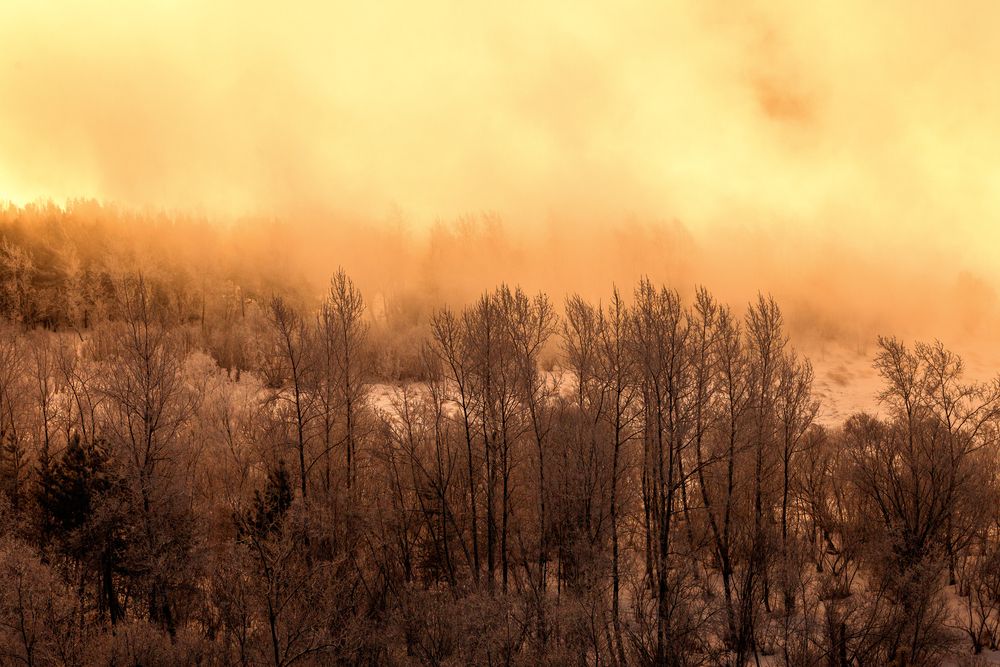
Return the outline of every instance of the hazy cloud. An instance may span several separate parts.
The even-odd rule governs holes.
[[[994,121],[1000,114],[1000,84],[993,70],[1000,57],[994,3],[879,3],[723,2],[525,3],[398,3],[130,2],[116,1],[49,3],[12,0],[0,7],[0,196],[20,201],[41,197],[91,196],[130,204],[284,216],[321,211],[347,219],[400,217],[419,229],[469,213],[493,211],[515,229],[680,220],[704,243],[734,226],[774,240],[771,259],[841,253],[857,265],[872,265],[888,257],[908,275],[932,272],[948,259],[947,286],[964,270],[994,285],[1000,199],[1000,143]]]

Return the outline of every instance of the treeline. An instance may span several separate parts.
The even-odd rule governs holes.
[[[682,223],[634,220],[579,227],[557,219],[531,227],[487,213],[412,227],[403,217],[375,220],[305,208],[281,217],[212,218],[191,213],[133,209],[85,200],[70,200],[63,205],[37,203],[19,207],[0,203],[0,318],[28,327],[62,331],[84,330],[107,316],[116,276],[141,271],[156,301],[205,331],[209,351],[224,368],[243,371],[250,367],[239,335],[248,302],[264,304],[276,293],[306,312],[318,308],[332,267],[343,266],[367,297],[379,377],[388,380],[418,377],[422,367],[408,343],[418,336],[436,307],[460,307],[513,276],[525,290],[560,295],[573,292],[595,301],[603,297],[609,284],[632,285],[645,275],[656,283],[684,286],[683,297],[694,298],[687,287],[708,282],[721,302],[741,304],[753,298],[753,288],[763,288],[782,301],[787,329],[803,346],[834,341],[859,350],[883,330],[918,339],[934,336],[971,343],[992,344],[991,332],[1000,324],[999,302],[989,279],[955,261],[930,276],[915,256],[889,263],[842,244],[813,243],[809,235],[770,233],[751,224],[688,230]]]
[[[437,309],[411,343],[421,380],[376,385],[379,352],[360,289],[340,270],[319,307],[304,308],[280,296],[239,305],[240,373],[215,359],[212,334],[162,298],[141,274],[109,277],[105,308],[114,315],[64,333],[12,324],[0,336],[0,653],[3,664],[271,664],[652,664],[923,665],[997,646],[1000,636],[997,434],[1000,385],[965,384],[960,360],[939,345],[906,346],[893,339],[881,339],[875,366],[883,377],[882,416],[856,415],[836,430],[816,426],[811,366],[789,347],[778,305],[762,296],[740,317],[703,290],[686,305],[675,292],[643,280],[629,296],[614,291],[603,305],[572,296],[558,308],[546,297],[502,286],[461,309]]]
[[[172,310],[175,319],[192,322],[219,321],[243,298],[261,300],[275,292],[303,299],[303,279],[280,261],[281,252],[271,237],[284,231],[280,222],[248,224],[240,227],[212,224],[202,217],[134,211],[83,200],[70,202],[64,207],[44,202],[23,207],[0,205],[0,318],[27,327],[59,331],[88,329],[92,324],[114,315],[107,310],[112,305],[116,275],[141,272],[158,307]]]

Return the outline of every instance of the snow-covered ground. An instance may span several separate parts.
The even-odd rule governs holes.
[[[813,391],[821,406],[816,420],[821,424],[831,427],[839,425],[849,416],[860,411],[879,412],[877,396],[883,385],[873,366],[873,360],[877,349],[873,341],[870,345],[860,346],[836,342],[814,342],[795,345],[797,352],[811,361],[815,375]],[[965,381],[988,381],[1000,375],[1000,344],[994,349],[980,345],[975,347],[952,347],[953,351],[961,356],[965,365]],[[377,384],[372,387],[371,399],[378,408],[391,410],[399,388],[389,384]],[[565,378],[559,379],[558,374],[549,377],[551,382],[560,382],[564,390],[572,390],[572,382]]]
[[[812,363],[815,375],[813,388],[815,396],[820,402],[820,409],[816,419],[819,423],[830,426],[838,425],[850,415],[863,410],[872,411],[877,409],[877,394],[880,389],[880,380],[872,365],[872,350],[860,351],[834,342],[801,351]]]
[[[817,422],[829,426],[835,426],[851,415],[859,411],[877,412],[879,408],[877,396],[882,387],[881,380],[873,367],[873,360],[877,350],[874,344],[861,347],[834,342],[808,344],[797,346],[798,351],[810,360],[814,368],[815,378],[813,387],[815,395],[821,402]],[[1000,371],[1000,344],[994,350],[987,346],[979,345],[974,348],[956,346],[949,348],[962,357],[965,368],[965,381],[991,381]]]

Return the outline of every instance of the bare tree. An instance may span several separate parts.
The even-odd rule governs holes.
[[[290,405],[294,435],[294,445],[298,460],[299,472],[299,491],[304,500],[308,498],[308,483],[307,450],[309,442],[309,424],[314,418],[313,397],[308,391],[309,376],[313,369],[310,362],[308,333],[301,317],[292,306],[280,297],[273,297],[270,303],[269,315],[276,341],[274,354],[280,360],[277,367],[280,375],[272,379],[277,391],[275,397],[277,401]]]
[[[367,325],[363,319],[365,307],[360,291],[343,270],[339,269],[331,280],[329,292],[320,312],[323,359],[323,369],[328,385],[334,389],[335,400],[344,429],[342,439],[345,449],[347,472],[347,484],[349,491],[357,482],[357,448],[360,437],[360,419],[367,390],[368,374],[366,357],[367,353]]]
[[[473,576],[478,585],[481,570],[480,557],[477,493],[480,482],[481,457],[477,456],[474,443],[477,437],[474,421],[474,398],[472,390],[472,371],[470,367],[472,356],[470,334],[465,325],[469,320],[457,316],[451,310],[445,309],[435,314],[431,322],[432,348],[441,361],[443,372],[450,382],[453,396],[459,408],[465,445],[471,544],[473,566]],[[448,392],[448,387],[441,387],[441,391]]]
[[[643,397],[644,448],[643,487],[647,541],[647,574],[650,578],[657,604],[654,659],[657,664],[672,664],[679,661],[682,654],[678,647],[682,632],[674,625],[680,620],[674,612],[684,585],[676,577],[682,570],[673,567],[680,490],[686,483],[680,467],[690,425],[689,400],[691,377],[687,345],[690,330],[677,293],[665,288],[657,289],[645,279],[636,290],[632,321],[632,338]]]
[[[182,432],[196,404],[196,397],[185,387],[181,371],[185,353],[181,341],[171,331],[163,313],[154,306],[151,292],[143,276],[122,278],[118,286],[118,307],[122,320],[109,328],[106,344],[108,369],[104,374],[101,390],[107,399],[104,425],[113,437],[113,443],[128,469],[142,526],[143,548],[138,554],[138,565],[149,581],[147,600],[150,619],[173,633],[176,629],[170,594],[170,576],[183,566],[185,541],[177,532],[187,530],[183,510],[172,484],[171,475],[177,460]]]
[[[630,330],[628,310],[620,293],[616,287],[613,291],[607,310],[601,317],[599,348],[599,373],[609,405],[603,412],[611,431],[612,456],[611,479],[609,496],[612,555],[612,618],[616,648],[620,661],[626,662],[620,615],[621,569],[620,507],[623,503],[625,474],[626,447],[640,436],[637,427],[639,395],[636,382],[635,361],[629,350]]]

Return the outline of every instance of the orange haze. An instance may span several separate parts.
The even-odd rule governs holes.
[[[0,200],[87,197],[133,206],[193,211],[227,220],[249,215],[291,220],[296,256],[312,277],[326,275],[338,263],[374,276],[383,270],[405,289],[473,292],[494,280],[519,281],[561,293],[577,289],[593,294],[645,272],[689,286],[702,281],[726,297],[743,302],[760,288],[780,296],[792,320],[816,331],[866,336],[874,330],[992,340],[997,322],[995,263],[1000,253],[1000,102],[998,6],[990,2],[839,2],[399,3],[160,0],[151,2],[7,0],[0,5]],[[510,240],[499,247],[481,239],[476,261],[427,261],[434,224],[484,212],[502,220]],[[410,229],[405,261],[373,242],[362,252],[344,246],[361,225]]]

